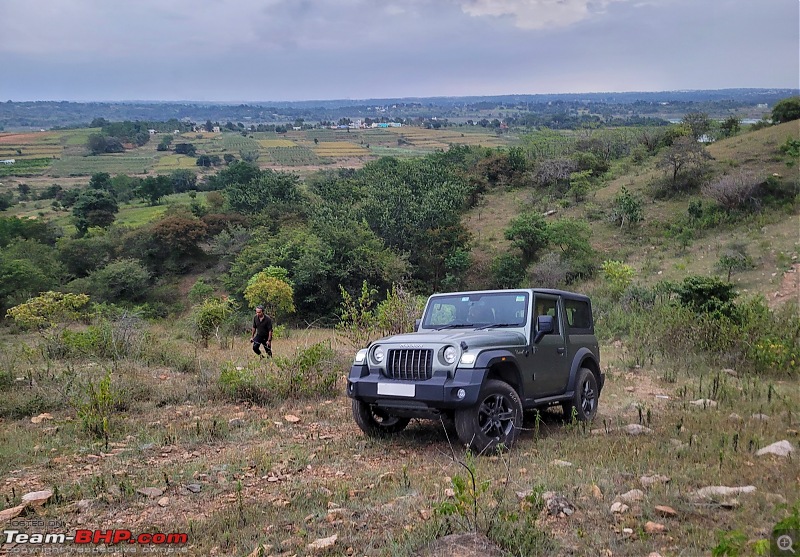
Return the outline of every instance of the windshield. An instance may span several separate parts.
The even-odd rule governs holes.
[[[524,326],[527,320],[528,296],[527,292],[500,292],[498,293],[476,293],[435,296],[430,302],[422,324],[422,328],[433,329],[460,328],[520,327]]]

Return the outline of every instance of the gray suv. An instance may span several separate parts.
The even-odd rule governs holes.
[[[459,439],[478,453],[512,445],[519,434],[524,411],[559,404],[563,406],[565,414],[584,421],[594,419],[604,380],[589,298],[581,294],[551,289],[514,289],[436,294],[429,298],[416,332],[381,338],[356,354],[347,383],[347,395],[352,398],[353,419],[365,433],[372,436],[382,436],[402,431],[412,418],[427,418],[454,425]]]

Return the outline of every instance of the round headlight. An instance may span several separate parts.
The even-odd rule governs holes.
[[[376,362],[378,363],[382,363],[384,359],[384,350],[382,347],[378,347],[373,351],[373,356]]]
[[[443,356],[446,363],[451,364],[455,363],[457,356],[457,351],[453,346],[448,346],[444,351]]]

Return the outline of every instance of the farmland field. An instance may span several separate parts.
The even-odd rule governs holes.
[[[280,165],[295,166],[318,164],[320,161],[316,154],[308,148],[300,147],[274,147],[266,149],[270,161]]]
[[[325,157],[332,157],[336,158],[351,157],[366,156],[370,154],[369,150],[362,146],[353,143],[341,141],[335,141],[327,142],[321,141],[314,147],[314,151],[318,156]]]
[[[257,141],[258,146],[265,148],[288,147],[295,147],[296,145],[293,141],[286,139],[262,139]]]
[[[88,157],[70,157],[54,161],[50,174],[55,177],[61,177],[75,175],[90,175],[97,172],[107,172],[113,174],[140,174],[147,173],[153,166],[154,156],[134,156],[123,154],[114,154],[112,155],[101,155]]]
[[[159,158],[155,165],[155,171],[166,171],[170,172],[179,169],[192,169],[196,168],[196,160],[195,158],[182,155],[170,154]]]

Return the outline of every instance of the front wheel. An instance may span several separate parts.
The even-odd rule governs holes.
[[[515,441],[519,433],[523,418],[522,404],[518,394],[511,386],[502,381],[493,379],[487,381],[480,393],[477,404],[469,408],[455,412],[455,423],[459,438],[464,443],[470,446],[475,452],[482,453],[492,451],[501,447],[510,448]]]
[[[354,399],[352,401],[352,409],[354,420],[363,432],[372,437],[385,437],[403,430],[410,422],[409,418],[398,417],[387,414],[379,408],[361,401]]]
[[[569,402],[564,404],[564,414],[568,420],[573,415],[580,421],[589,421],[593,420],[597,413],[599,395],[596,377],[592,371],[586,368],[581,368],[578,372],[573,399]]]

